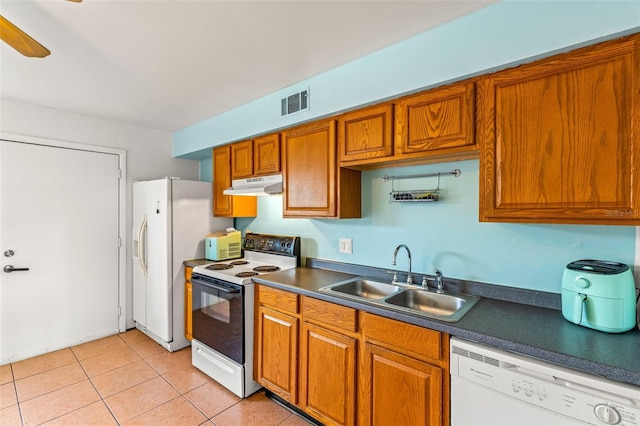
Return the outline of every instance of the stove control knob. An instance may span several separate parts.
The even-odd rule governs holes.
[[[621,420],[621,416],[619,412],[614,408],[608,405],[604,404],[598,404],[594,407],[594,411],[598,419],[607,424],[614,425],[619,424]]]

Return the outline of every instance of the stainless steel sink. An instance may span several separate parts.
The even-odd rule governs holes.
[[[424,314],[428,316],[452,322],[457,321],[464,316],[479,299],[478,297],[469,295],[459,295],[442,293],[438,293],[416,289],[406,289],[405,291],[385,299],[385,303],[411,311],[416,311]]]
[[[330,291],[336,292],[367,299],[381,299],[385,297],[399,292],[403,290],[402,288],[396,285],[379,282],[365,279],[356,279],[356,280],[336,285],[330,287]]]
[[[322,292],[329,293],[339,297],[344,297],[385,308],[449,322],[455,322],[460,320],[481,298],[467,294],[440,293],[425,290],[416,286],[398,283],[385,283],[362,277],[359,277],[348,281],[330,285],[319,289]]]

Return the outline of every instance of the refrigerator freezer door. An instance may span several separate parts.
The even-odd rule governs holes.
[[[169,343],[173,339],[172,318],[171,253],[171,206],[170,201],[171,184],[169,178],[151,181],[134,183],[134,230],[140,227],[146,214],[146,231],[141,233],[143,238],[137,244],[143,247],[137,252],[146,257],[147,273],[146,279],[140,263],[134,265],[134,319],[138,324],[143,326],[156,336]]]

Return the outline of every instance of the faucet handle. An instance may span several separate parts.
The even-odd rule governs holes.
[[[393,274],[393,277],[391,282],[394,283],[398,282],[398,275],[396,271],[388,271],[390,270],[386,271],[389,274]]]
[[[428,291],[428,278],[425,276],[423,276],[422,280],[422,284],[421,284],[424,290]]]

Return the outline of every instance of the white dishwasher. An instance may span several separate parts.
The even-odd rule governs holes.
[[[640,387],[621,383],[559,366],[554,364],[459,339],[452,337],[450,346],[451,402],[451,426],[512,426],[529,425],[533,426],[590,425],[613,425],[636,426],[640,424]]]

